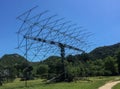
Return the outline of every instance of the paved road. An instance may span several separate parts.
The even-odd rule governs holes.
[[[107,83],[101,87],[97,89],[112,89],[112,87],[119,83],[120,83],[120,81],[113,81],[115,82],[111,82]]]

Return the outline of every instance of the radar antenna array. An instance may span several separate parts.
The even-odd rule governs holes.
[[[18,41],[18,46],[17,48],[22,51],[25,57],[26,55],[26,59],[30,60],[31,61],[35,61],[42,60],[50,56],[56,55],[57,56],[61,56],[62,62],[64,66],[64,62],[65,56],[69,55],[73,55],[80,54],[86,51],[85,49],[88,49],[90,45],[89,46],[89,41],[86,39],[92,35],[92,34],[82,27],[72,23],[71,21],[65,21],[65,18],[58,18],[58,16],[56,15],[50,15],[48,10],[42,12],[36,15],[33,15],[36,13],[35,9],[39,6],[36,6],[17,17],[17,19],[21,21],[22,23],[22,24],[17,33]],[[64,68],[63,69],[64,71]]]

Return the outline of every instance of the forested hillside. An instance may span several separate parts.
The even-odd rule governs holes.
[[[112,56],[112,57],[116,55],[120,50],[120,43],[116,44],[108,46],[99,47],[90,52],[89,55],[94,59],[102,59],[108,56]]]
[[[11,66],[17,64],[21,64],[22,62],[26,62],[27,60],[23,57],[18,54],[7,54],[3,56],[0,60],[0,64],[4,66]]]
[[[11,78],[20,77],[21,79],[22,80],[27,79],[27,80],[35,78],[33,77],[38,77],[48,79],[52,79],[52,78],[56,79],[56,83],[58,81],[63,81],[63,77],[61,77],[65,74],[66,78],[65,80],[68,81],[73,81],[76,77],[78,78],[90,76],[106,76],[119,75],[120,73],[120,43],[114,45],[101,47],[97,48],[89,53],[86,53],[74,55],[70,55],[66,56],[65,61],[64,59],[64,64],[61,61],[61,57],[53,56],[48,57],[47,59],[39,62],[30,62],[28,61],[23,57],[18,54],[16,54],[4,55],[0,60],[0,76],[2,76],[5,78],[7,75],[7,78]],[[63,68],[65,71],[66,72],[64,74],[63,72]],[[64,69],[63,66],[63,64],[64,65]]]

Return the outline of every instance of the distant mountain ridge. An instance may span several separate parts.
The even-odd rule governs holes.
[[[0,58],[0,64],[6,66],[10,66],[16,64],[16,63],[19,64],[23,62],[26,62],[27,60],[25,58],[18,54],[5,54],[4,56]]]
[[[118,43],[113,45],[107,46],[99,47],[90,52],[89,55],[94,59],[102,59],[108,56],[112,56],[112,57],[116,55],[120,50],[120,43]]]
[[[87,54],[93,59],[103,59],[108,56],[112,56],[112,57],[116,55],[120,50],[120,43],[118,43],[113,45],[107,46],[99,47],[95,49],[89,53]],[[27,60],[22,56],[18,54],[7,54],[3,56],[0,58],[0,63],[1,65],[5,65],[10,66],[16,63],[19,64],[25,62],[30,62]],[[45,60],[43,61],[45,62],[49,62],[50,59],[59,59],[61,58],[56,56],[53,56],[49,57]],[[34,64],[38,63],[39,62],[33,63],[35,62],[31,63]]]

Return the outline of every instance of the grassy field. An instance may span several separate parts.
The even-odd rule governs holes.
[[[117,77],[90,77],[92,78],[88,78],[88,80],[80,80],[75,82],[67,83],[63,82],[61,83],[47,84],[43,83],[45,82],[41,82],[44,80],[38,79],[26,82],[28,83],[28,87],[25,87],[25,82],[23,81],[19,81],[19,79],[17,79],[12,83],[8,83],[4,84],[1,88],[0,86],[0,89],[96,89],[101,86],[105,84],[107,82],[115,79]],[[119,88],[114,88],[117,89]]]
[[[111,89],[120,89],[120,83],[118,84]]]

